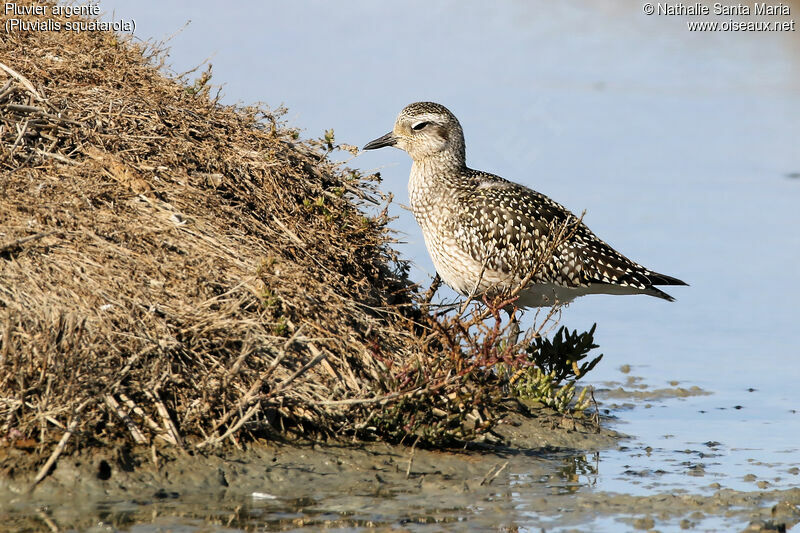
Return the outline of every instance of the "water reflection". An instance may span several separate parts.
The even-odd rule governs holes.
[[[595,452],[590,455],[573,455],[563,459],[563,465],[558,472],[560,479],[566,483],[563,487],[566,491],[573,493],[585,486],[595,486],[597,482],[599,473],[600,452]],[[583,482],[580,480],[583,476]]]

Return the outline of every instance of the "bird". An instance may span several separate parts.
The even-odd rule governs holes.
[[[392,131],[366,144],[363,151],[392,146],[404,150],[412,159],[408,188],[411,210],[422,231],[427,250],[442,281],[463,296],[507,294],[526,282],[513,305],[522,309],[568,304],[579,297],[590,294],[644,294],[670,301],[675,299],[655,286],[688,285],[680,279],[653,271],[627,258],[598,237],[573,213],[543,194],[494,174],[467,167],[463,129],[455,115],[443,105],[431,102],[416,102],[405,107],[398,115]]]

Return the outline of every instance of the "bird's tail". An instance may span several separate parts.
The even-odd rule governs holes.
[[[646,275],[651,285],[644,291],[648,294],[672,302],[676,300],[673,297],[665,292],[655,287],[656,285],[679,286],[687,286],[687,283],[677,278],[663,274],[651,272]]]
[[[661,285],[684,286],[688,286],[688,284],[681,280],[674,277],[663,274],[653,272],[649,272],[646,276],[652,285]]]

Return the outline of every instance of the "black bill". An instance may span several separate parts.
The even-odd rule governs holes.
[[[394,146],[397,142],[397,138],[390,132],[366,144],[363,148],[363,150],[369,150],[376,149],[389,146]]]

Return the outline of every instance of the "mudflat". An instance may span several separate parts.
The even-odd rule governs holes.
[[[591,479],[598,474],[597,453],[625,444],[626,436],[579,419],[564,417],[543,407],[533,414],[510,413],[498,426],[492,442],[477,442],[461,450],[435,451],[404,445],[339,441],[294,443],[258,442],[239,450],[232,446],[215,454],[181,453],[170,447],[136,448],[122,447],[76,453],[59,461],[56,469],[29,494],[30,475],[0,481],[0,512],[5,524],[19,530],[53,529],[126,528],[136,525],[143,531],[178,525],[203,525],[203,530],[221,531],[229,528],[283,530],[299,528],[338,528],[381,527],[405,530],[456,526],[466,529],[514,530],[516,522],[530,523],[539,514],[541,527],[576,527],[604,516],[642,530],[672,525],[687,528],[717,520],[763,527],[773,524],[792,525],[800,520],[800,489],[747,491],[720,489],[704,494],[680,493],[640,496],[591,490]]]

